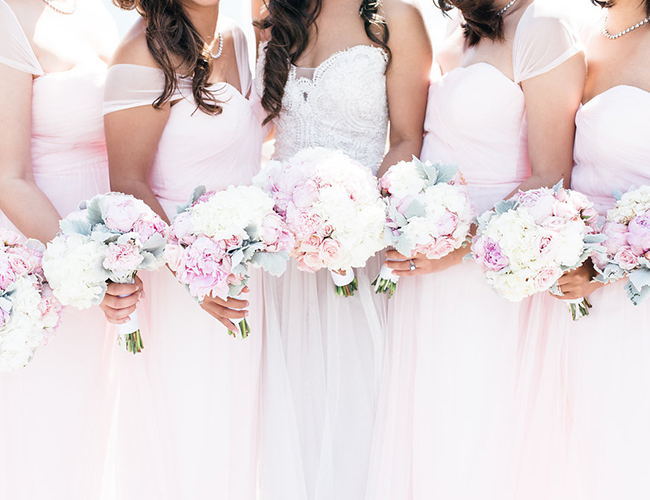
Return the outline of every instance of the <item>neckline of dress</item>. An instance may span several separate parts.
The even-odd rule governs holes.
[[[621,85],[616,85],[607,89],[600,93],[594,96],[588,101],[580,106],[581,109],[586,106],[587,106],[592,102],[604,96],[617,90],[627,89],[631,89],[634,91],[638,91],[645,95],[650,96],[650,92],[637,86],[624,84],[619,84]]]
[[[449,71],[442,76],[445,78],[457,70],[468,70],[473,69],[477,67],[486,66],[491,69],[499,75],[506,81],[523,94],[523,89],[498,68],[490,63],[481,61],[481,62],[474,63],[468,66],[459,66]]]
[[[299,67],[291,64],[291,72],[292,79],[295,79],[296,72],[299,70],[306,70],[315,72],[311,81],[315,80],[318,73],[320,73],[329,66],[331,62],[344,55],[346,55],[356,50],[363,49],[369,49],[381,55],[383,59],[387,62],[388,58],[386,51],[382,48],[377,46],[366,44],[358,44],[347,48],[336,51],[329,56],[316,66],[312,68],[304,67]],[[301,77],[297,79],[311,80],[309,78]]]

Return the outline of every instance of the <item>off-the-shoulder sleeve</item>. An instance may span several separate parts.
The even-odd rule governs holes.
[[[38,76],[43,75],[44,73],[14,12],[4,0],[0,0],[0,63],[8,66],[23,72]]]
[[[128,64],[118,64],[109,68],[106,81],[104,97],[104,114],[132,108],[152,105],[163,92],[165,80],[163,71],[157,68]]]
[[[241,92],[244,96],[248,96],[251,89],[252,77],[249,59],[248,44],[244,33],[239,26],[234,25],[232,29],[236,57],[241,88]]]
[[[513,43],[513,65],[515,82],[518,83],[551,71],[575,55],[583,51],[583,46],[579,38],[577,30],[570,19],[564,15],[551,2],[540,0],[530,5],[520,20],[515,35]]]

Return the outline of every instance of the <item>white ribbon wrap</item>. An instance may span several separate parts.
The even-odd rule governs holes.
[[[334,284],[339,287],[343,287],[353,282],[355,277],[354,272],[352,268],[348,268],[342,271],[346,274],[340,274],[333,271],[330,271]]]

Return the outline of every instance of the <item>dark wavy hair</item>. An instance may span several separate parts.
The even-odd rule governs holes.
[[[271,121],[279,115],[282,109],[282,101],[289,72],[289,64],[295,64],[307,48],[309,41],[309,29],[314,26],[322,8],[322,0],[265,0],[267,14],[265,18],[255,22],[257,28],[269,31],[270,36],[266,49],[266,58],[263,77],[264,91],[261,103],[268,114],[265,120],[265,124]],[[389,30],[384,18],[378,12],[383,0],[361,0],[359,14],[363,20],[366,34],[370,40],[385,50],[390,60],[391,53],[388,46]]]
[[[158,109],[170,100],[177,89],[179,77],[192,79],[192,93],[198,109],[208,114],[215,115],[222,113],[222,108],[211,90],[208,82],[212,69],[212,58],[207,49],[204,40],[192,23],[178,0],[113,0],[114,4],[125,10],[136,10],[142,16],[146,23],[145,33],[147,46],[156,63],[164,73],[165,81],[163,92],[152,105]]]
[[[433,0],[434,4],[444,12],[447,12],[456,7],[462,14],[464,21],[462,25],[464,32],[465,38],[469,47],[475,46],[484,38],[494,41],[500,41],[504,39],[503,22],[503,16],[498,15],[499,11],[501,10],[494,0]]]
[[[615,0],[604,0],[606,1],[598,0],[591,0],[594,4],[598,5],[601,7],[606,8],[610,8],[615,4]],[[646,8],[646,12],[649,17],[650,15],[650,0],[643,0],[639,3],[644,3]]]

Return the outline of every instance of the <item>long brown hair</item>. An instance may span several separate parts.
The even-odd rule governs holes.
[[[504,39],[503,16],[499,15],[499,11],[501,10],[494,0],[433,0],[435,5],[445,12],[449,11],[455,7],[462,13],[464,21],[462,26],[464,31],[465,38],[469,47],[475,46],[484,38],[494,41],[499,41]]]
[[[278,116],[282,109],[282,101],[289,73],[289,64],[295,64],[307,48],[309,41],[309,30],[315,23],[322,9],[322,0],[265,0],[267,17],[255,23],[258,28],[269,31],[270,38],[266,47],[266,57],[263,76],[264,90],[261,103],[268,114],[264,123],[268,123]],[[384,18],[378,13],[382,0],[361,0],[359,14],[363,21],[366,34],[370,40],[385,50],[390,60],[390,50],[388,46],[389,32]]]
[[[159,108],[170,100],[178,87],[178,77],[191,78],[193,96],[198,108],[208,114],[214,115],[222,113],[222,108],[211,90],[208,82],[212,69],[212,57],[206,49],[204,40],[192,23],[178,0],[112,0],[116,5],[125,10],[136,9],[146,22],[145,34],[147,46],[156,63],[164,73],[165,81],[164,90],[153,104],[155,108]]]
[[[590,0],[595,4],[605,8],[610,8],[615,4],[615,0]],[[649,17],[650,15],[650,0],[644,0],[640,3],[644,3],[646,8],[646,12]]]

